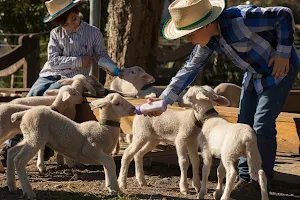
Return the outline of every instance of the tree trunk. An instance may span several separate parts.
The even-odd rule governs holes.
[[[111,0],[109,3],[108,10],[109,16],[107,26],[107,31],[108,41],[107,48],[109,54],[118,67],[123,68],[137,65],[145,69],[148,73],[152,74],[156,66],[156,57],[158,37],[160,30],[160,19],[164,0]],[[107,87],[111,81],[111,77],[107,77],[106,82]]]

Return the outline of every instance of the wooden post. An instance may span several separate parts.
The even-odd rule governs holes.
[[[90,0],[90,24],[99,28],[100,30],[101,16],[101,0]],[[96,76],[103,85],[105,82],[105,73],[103,70],[99,70],[99,68],[96,62],[94,62],[92,63],[92,67],[90,73],[90,74]]]
[[[27,79],[23,81],[25,83],[26,80],[26,87],[30,87],[34,84],[38,77],[40,69],[40,53],[39,40],[39,36],[37,35],[27,35],[25,36],[20,36],[19,39],[19,44],[22,44],[26,49],[24,50],[28,52],[28,54],[25,54],[25,59],[27,63],[27,69],[24,68],[24,72],[27,71],[27,78],[26,76],[22,77]]]

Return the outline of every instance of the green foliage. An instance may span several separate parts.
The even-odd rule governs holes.
[[[0,23],[1,25],[0,29],[5,33],[29,33],[45,31],[49,29],[48,25],[43,23],[42,20],[47,13],[46,8],[44,4],[45,0],[0,0],[0,5],[1,9],[0,14]]]

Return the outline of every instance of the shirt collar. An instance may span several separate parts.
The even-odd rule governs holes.
[[[74,31],[76,32],[72,31],[66,30],[63,28],[62,27],[63,32],[67,35],[69,35],[73,33],[76,33],[80,35],[83,35],[84,27],[86,23],[82,20],[81,19],[78,31]]]

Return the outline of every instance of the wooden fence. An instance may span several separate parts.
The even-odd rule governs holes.
[[[13,87],[14,83],[14,75],[21,69],[23,73],[23,88],[30,88],[34,83],[38,77],[38,74],[40,69],[40,65],[39,60],[40,60],[39,35],[23,35],[18,37],[18,45],[14,48],[4,54],[0,56],[0,77],[12,76],[10,86]]]

